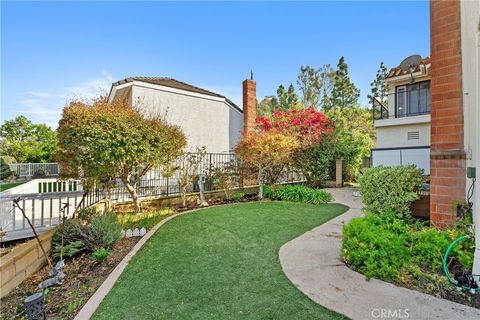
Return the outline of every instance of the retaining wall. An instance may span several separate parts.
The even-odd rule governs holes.
[[[0,268],[0,298],[4,297],[27,278],[36,272],[45,265],[46,259],[36,239],[32,239],[24,243],[16,246],[6,255],[1,257]],[[55,229],[51,229],[39,236],[43,246],[48,255],[50,254],[51,248],[51,240]]]

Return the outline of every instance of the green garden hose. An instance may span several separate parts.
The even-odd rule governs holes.
[[[451,243],[446,251],[444,256],[443,259],[443,269],[446,276],[450,282],[461,289],[470,291],[471,290],[475,290],[475,292],[480,292],[480,287],[473,289],[469,287],[463,286],[464,285],[459,286],[458,281],[452,278],[448,270],[447,266],[447,262],[449,254],[453,247],[459,242],[470,237],[467,235],[458,238]]]

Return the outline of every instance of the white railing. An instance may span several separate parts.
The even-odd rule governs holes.
[[[16,163],[12,164],[8,164],[10,168],[16,177],[25,177],[29,178],[33,176],[37,173],[38,174],[42,172],[47,176],[58,176],[60,172],[58,163]]]
[[[131,196],[121,181],[117,181],[116,186],[108,191],[95,189],[88,192],[82,203],[84,192],[80,181],[47,178],[45,179],[35,179],[6,191],[0,193],[0,228],[8,234],[1,240],[9,241],[33,236],[31,230],[19,209],[14,208],[12,201],[20,197],[20,206],[24,208],[27,216],[40,234],[44,231],[56,225],[61,221],[62,207],[65,206],[65,213],[67,217],[71,217],[76,208],[82,208],[93,204],[103,199],[108,193],[113,204],[131,201]],[[145,175],[137,186],[137,194],[141,199],[176,196],[180,195],[179,176],[177,171],[168,177],[164,177],[162,171],[158,169],[152,169]],[[239,176],[232,187],[239,188],[244,187],[244,181],[240,177],[239,162],[234,154],[207,154],[202,156],[197,172],[207,175],[206,191],[218,190],[214,184],[212,178],[216,169],[228,170],[229,173],[235,176]],[[302,175],[295,171],[286,170],[277,177],[279,183],[297,182],[304,179]],[[198,192],[197,183],[192,179],[188,192]],[[29,172],[33,175],[35,164],[17,164],[30,166]],[[183,162],[179,161],[178,166]]]

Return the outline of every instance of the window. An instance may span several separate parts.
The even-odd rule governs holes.
[[[430,113],[430,80],[422,82],[400,86],[396,87],[396,116],[401,117],[418,115]]]
[[[406,115],[406,108],[407,110],[406,103],[406,88],[407,87],[403,86],[401,87],[397,87],[396,98],[396,116],[398,117],[402,117]]]

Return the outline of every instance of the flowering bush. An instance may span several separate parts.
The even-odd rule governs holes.
[[[323,113],[318,111],[311,107],[303,109],[294,109],[286,111],[275,111],[272,116],[272,118],[261,117],[257,117],[256,121],[258,124],[261,132],[273,131],[294,136],[300,140],[304,144],[310,144],[318,142],[323,138],[324,134],[332,132],[335,128],[331,121]]]
[[[271,118],[261,117],[257,117],[257,132],[246,135],[236,148],[237,155],[245,162],[258,168],[259,175],[258,176],[260,188],[259,197],[262,198],[262,187],[269,172],[277,169],[289,164],[296,164],[303,161],[296,161],[309,148],[320,143],[325,137],[333,132],[335,128],[330,120],[321,112],[320,112],[311,107],[303,109],[293,109],[286,111],[275,111]],[[303,170],[302,166],[298,166],[299,168]],[[310,176],[305,172],[305,176]]]

